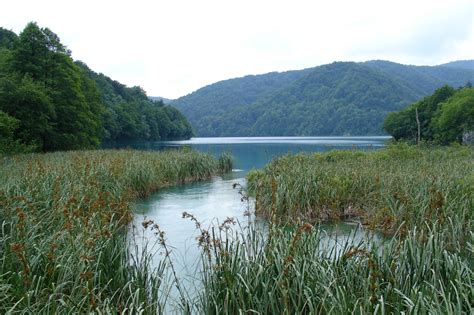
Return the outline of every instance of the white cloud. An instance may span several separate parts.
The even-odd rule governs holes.
[[[251,1],[247,0],[233,1],[212,0],[190,1],[179,0],[171,1],[76,1],[27,1],[15,0],[3,5],[0,15],[1,26],[19,31],[32,20],[53,30],[72,51],[74,58],[84,61],[92,68],[128,85],[140,85],[151,95],[178,97],[210,83],[236,76],[309,67],[338,60],[388,59],[399,62],[417,64],[435,64],[457,59],[474,58],[473,5],[471,0],[433,1],[374,1],[370,0],[354,1]]]

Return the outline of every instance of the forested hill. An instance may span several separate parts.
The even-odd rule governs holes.
[[[220,82],[207,86],[177,100],[172,103],[185,114],[199,136],[255,136],[328,135],[375,135],[384,133],[381,125],[387,113],[396,111],[422,97],[431,94],[437,88],[446,84],[458,86],[474,81],[474,71],[459,67],[437,66],[433,67],[419,66],[408,66],[386,61],[371,61],[363,63],[339,62],[304,70],[244,77]],[[272,76],[271,84],[268,84],[267,76]]]
[[[174,107],[167,105],[161,100],[156,100],[150,99],[140,87],[128,87],[102,74],[99,74],[91,70],[82,62],[75,63],[86,72],[89,78],[93,79],[101,94],[102,101],[105,106],[102,116],[104,131],[104,140],[156,140],[187,139],[192,136],[192,130],[191,126],[184,116]]]
[[[140,87],[129,88],[103,75],[90,70],[84,63],[73,61],[70,51],[60,42],[59,37],[48,28],[41,28],[35,23],[29,23],[19,35],[0,27],[0,152],[46,151],[80,149],[97,147],[103,140],[117,140],[128,139],[153,140],[180,139],[189,138],[192,134],[192,129],[184,116],[177,109],[149,99]]]
[[[240,78],[231,79],[219,82],[202,88],[193,93],[172,102],[170,103],[179,109],[186,116],[200,136],[213,135],[225,135],[219,130],[217,126],[223,124],[232,123],[229,121],[220,121],[229,111],[236,110],[251,104],[261,98],[287,86],[310,72],[310,68],[305,70],[282,72],[274,72],[261,75],[250,75]]]
[[[440,65],[446,67],[458,68],[463,69],[474,70],[474,60],[458,60],[460,61],[455,61]]]

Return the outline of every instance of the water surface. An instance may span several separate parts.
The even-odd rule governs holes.
[[[144,231],[140,230],[142,222],[146,219],[158,223],[161,229],[166,232],[166,241],[172,248],[173,256],[180,278],[187,282],[186,287],[191,288],[198,277],[196,276],[199,251],[196,238],[199,234],[194,223],[181,217],[184,211],[191,213],[202,223],[204,228],[218,225],[229,217],[234,217],[245,224],[249,218],[243,215],[252,205],[242,201],[238,189],[233,188],[234,182],[245,187],[245,175],[249,170],[263,167],[272,159],[282,154],[304,152],[319,152],[337,149],[360,150],[373,150],[382,147],[389,137],[272,137],[240,138],[195,138],[185,141],[123,143],[118,146],[149,150],[166,150],[187,146],[200,151],[209,152],[217,156],[226,151],[234,156],[234,169],[232,173],[221,176],[217,176],[208,181],[181,185],[165,189],[135,203],[134,224],[139,232],[140,238],[139,242],[156,239],[152,231]],[[362,230],[353,232],[358,226],[343,223],[326,227],[328,234],[328,246],[338,246],[336,241],[330,235],[354,235],[357,241],[365,236]],[[154,258],[158,261],[163,258],[159,255]]]

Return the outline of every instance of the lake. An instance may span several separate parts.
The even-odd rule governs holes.
[[[373,150],[383,147],[390,137],[265,137],[245,138],[194,138],[184,141],[118,143],[113,147],[127,147],[146,150],[166,150],[187,146],[200,151],[209,152],[217,156],[226,151],[234,156],[234,172],[217,177],[207,181],[182,185],[165,189],[144,199],[136,201],[134,208],[134,217],[135,235],[138,245],[151,241],[153,243],[156,238],[152,231],[143,231],[141,224],[144,220],[152,220],[159,224],[160,228],[165,231],[167,244],[171,246],[173,258],[181,281],[189,282],[185,285],[191,292],[195,286],[196,273],[199,269],[198,262],[199,252],[196,239],[197,233],[194,222],[181,218],[184,211],[191,213],[206,227],[217,225],[229,217],[233,217],[244,223],[249,219],[243,213],[253,206],[241,201],[241,196],[238,189],[232,188],[235,182],[245,187],[245,175],[249,170],[263,167],[272,159],[277,156],[289,153],[308,152],[319,152],[337,149],[364,150]],[[328,233],[328,246],[338,246],[333,235],[348,235],[352,233],[356,241],[364,237],[363,230],[352,224],[342,223],[323,227]],[[156,265],[161,260],[163,256],[155,255]]]

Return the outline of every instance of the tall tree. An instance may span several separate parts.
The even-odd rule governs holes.
[[[394,112],[387,115],[384,124],[385,130],[389,133],[397,140],[403,139],[414,142],[417,141],[418,135],[424,141],[432,141],[444,144],[452,142],[461,142],[463,135],[470,132],[474,132],[474,88],[465,87],[455,90],[447,85],[435,91],[433,95],[426,97],[422,100],[417,102],[398,112]],[[419,134],[417,131],[419,127]]]
[[[11,74],[3,77],[0,87],[0,103],[7,113],[21,121],[21,125],[18,131],[18,136],[28,143],[35,143],[43,150],[63,150],[93,147],[99,144],[102,130],[100,116],[102,109],[98,91],[94,83],[73,62],[70,56],[70,52],[62,45],[57,35],[47,28],[41,28],[35,23],[29,23],[21,33],[13,48],[11,56]]]

